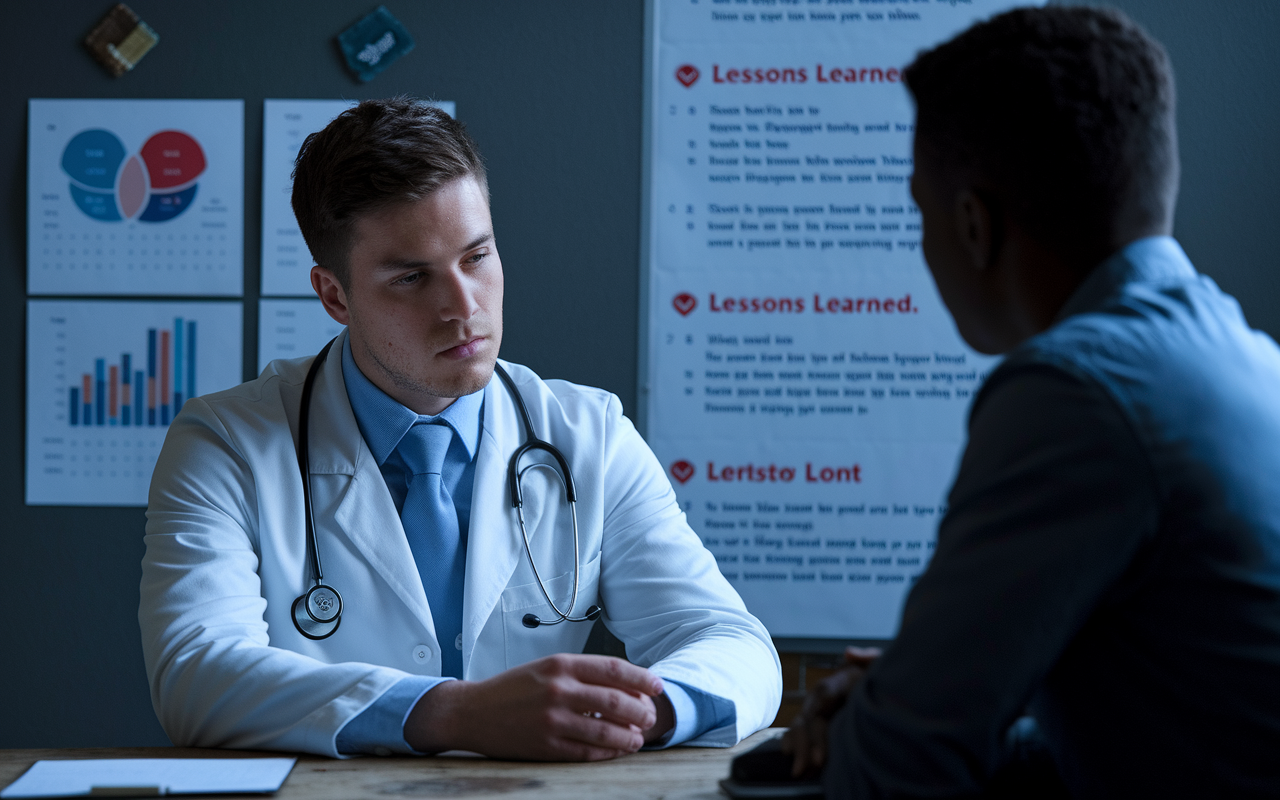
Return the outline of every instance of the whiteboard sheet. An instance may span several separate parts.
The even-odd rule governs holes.
[[[119,759],[39,760],[17,780],[0,792],[0,798],[22,798],[88,796],[96,789],[99,794],[126,787],[151,791],[128,796],[182,794],[271,793],[279,789],[296,763],[296,758],[259,758],[223,759]]]
[[[238,301],[177,302],[100,300],[28,300],[26,502],[32,505],[145,506],[153,469],[170,422],[188,398],[236,386],[242,379],[242,304]]]
[[[353,100],[314,100],[268,99],[264,101],[264,129],[262,211],[262,294],[270,296],[313,296],[309,275],[313,261],[299,230],[291,207],[292,171],[297,154],[307,135],[322,129],[339,114],[358,103]],[[450,100],[431,103],[456,118],[456,104]]]
[[[914,112],[900,73],[920,49],[943,40],[981,18],[1014,5],[1009,0],[891,3],[653,1],[649,52],[645,363],[641,372],[646,437],[668,470],[688,518],[748,606],[777,637],[885,639],[895,635],[905,594],[927,565],[964,436],[964,421],[972,396],[994,363],[964,346],[934,287],[920,253],[921,217],[910,196]]]
[[[31,99],[29,105],[28,174],[28,294],[89,295],[241,295],[243,286],[243,100],[75,100]]]

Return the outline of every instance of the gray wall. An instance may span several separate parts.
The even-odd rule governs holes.
[[[1280,184],[1280,52],[1275,48],[1280,29],[1280,4],[1268,0],[1121,0],[1113,3],[1143,24],[1167,49],[1175,69],[1179,95],[1178,119],[1183,172],[1175,233],[1198,268],[1215,279],[1225,291],[1237,297],[1252,325],[1280,337]]]
[[[345,75],[331,37],[377,4],[337,0],[195,3],[132,0],[132,6],[163,38],[134,73],[113,81],[80,49],[79,41],[111,1],[57,0],[9,7],[6,44],[0,51],[0,223],[1,360],[24,366],[26,98],[34,97],[243,98],[246,102],[246,366],[254,365],[260,234],[261,101],[269,97],[371,97],[403,92],[454,100],[489,161],[495,222],[507,277],[507,331],[502,354],[547,374],[602,386],[619,394],[630,414],[635,414],[643,10],[640,0],[428,2],[388,1],[418,41],[416,50],[369,85],[359,85]],[[143,510],[25,507],[22,427],[14,423],[0,445],[0,510],[7,522],[0,537],[0,609],[0,747],[147,745],[167,742],[152,714],[141,662],[136,613]],[[1280,245],[1280,187],[1277,87],[1280,64],[1270,51],[1280,27],[1280,7],[1268,0],[1210,4],[1200,0],[1124,0],[1120,3],[1166,43],[1179,73],[1184,178],[1178,233],[1198,266],[1239,297],[1255,326],[1280,334],[1280,279],[1270,265]],[[24,386],[15,380],[0,390],[0,417],[24,420]]]

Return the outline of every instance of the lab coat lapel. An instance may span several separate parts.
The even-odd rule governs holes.
[[[468,670],[476,641],[507,586],[523,552],[517,516],[511,504],[507,469],[510,457],[523,441],[523,430],[514,404],[496,371],[485,390],[483,424],[473,485],[472,506],[468,535],[463,616],[464,676]]]
[[[343,533],[434,638],[434,625],[421,580],[400,519],[380,471],[360,432],[348,399],[342,372],[341,348],[346,335],[345,331],[330,351],[314,389],[311,423],[311,469],[314,512],[321,542],[329,531],[324,530],[328,519]]]

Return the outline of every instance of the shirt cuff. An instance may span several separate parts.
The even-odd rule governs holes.
[[[672,706],[675,719],[672,728],[665,737],[650,745],[648,749],[659,749],[675,746],[694,739],[710,731],[728,725],[736,724],[736,708],[732,702],[718,696],[704,692],[686,684],[663,678],[665,693]]]
[[[337,751],[342,755],[365,754],[383,755],[400,754],[423,754],[409,746],[404,737],[404,726],[408,716],[424,694],[440,684],[453,678],[410,676],[398,681],[362,712],[347,722],[337,735],[335,743]]]

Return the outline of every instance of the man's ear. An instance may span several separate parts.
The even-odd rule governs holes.
[[[344,326],[349,325],[350,315],[347,295],[336,275],[329,269],[318,265],[312,267],[310,277],[313,288],[328,314],[336,321]]]
[[[957,227],[957,238],[961,246],[967,254],[970,263],[977,271],[984,271],[994,264],[1000,247],[1001,227],[991,204],[971,189],[964,189],[957,195],[954,219]]]

